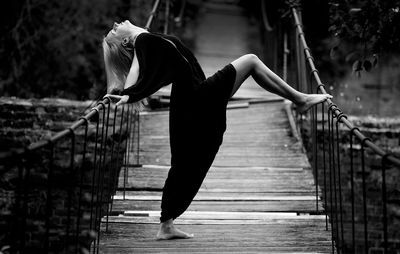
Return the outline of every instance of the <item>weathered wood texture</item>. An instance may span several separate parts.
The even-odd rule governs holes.
[[[289,253],[329,253],[331,247],[330,234],[325,228],[325,217],[321,215],[312,215],[316,210],[316,202],[314,180],[300,143],[293,136],[282,101],[251,104],[247,106],[228,110],[228,126],[223,145],[198,194],[186,213],[176,220],[179,227],[195,234],[195,239],[172,241],[155,241],[155,235],[158,228],[162,188],[169,169],[168,112],[162,112],[143,114],[141,120],[141,163],[148,163],[140,167],[130,166],[124,167],[119,178],[119,190],[114,198],[113,212],[109,219],[109,232],[103,231],[100,248],[101,253]],[[318,210],[323,210],[319,201]]]
[[[328,238],[321,234],[320,229],[324,227],[323,220],[310,223],[310,221],[296,221],[296,223],[288,223],[284,220],[263,224],[196,224],[178,225],[183,230],[195,233],[195,238],[186,240],[174,241],[158,241],[154,240],[154,233],[158,228],[158,224],[144,224],[110,223],[109,232],[103,236],[103,241],[107,239],[107,245],[102,246],[101,252],[106,253],[330,253],[330,242]]]
[[[274,167],[308,167],[307,157],[302,151],[301,145],[292,134],[283,104],[280,100],[276,102],[251,104],[248,108],[229,109],[227,115],[227,130],[225,134],[223,143],[213,165],[216,166],[232,166],[236,167],[240,166],[245,167],[250,163],[254,165],[260,165]],[[140,162],[143,164],[153,164],[170,165],[170,154],[168,130],[168,113],[162,114],[158,112],[155,114],[144,114],[141,116],[140,139]],[[132,152],[130,160],[135,161],[137,156]]]
[[[139,161],[142,167],[130,165],[124,167],[119,178],[119,190],[114,197],[113,211],[108,218],[109,224],[107,233],[104,222],[100,245],[100,253],[327,253],[331,252],[330,230],[325,228],[325,216],[316,214],[317,209],[313,176],[301,143],[293,135],[285,109],[283,100],[277,100],[276,96],[265,95],[266,103],[231,102],[227,114],[227,128],[223,143],[213,165],[202,186],[187,212],[175,221],[182,230],[196,234],[195,238],[188,240],[156,241],[155,236],[158,229],[162,189],[169,169],[170,155],[167,111],[143,112],[140,117],[140,132]],[[237,41],[237,27],[226,26],[218,36],[224,40],[226,33],[233,32],[230,36],[231,40],[221,44],[221,40],[215,40],[200,35],[198,41],[202,46],[197,52],[200,61],[208,74],[223,66],[222,62],[230,60],[237,55],[226,56],[224,52],[236,52],[238,57],[242,53],[244,41]],[[239,13],[233,14],[236,7],[230,7],[221,12],[220,5],[214,3],[209,5],[219,9],[205,15],[203,19],[223,19],[224,15],[241,17]],[[128,164],[135,164],[138,158],[134,155],[138,146],[134,145],[129,148]],[[245,88],[240,96],[256,98],[257,89]],[[208,30],[213,34],[214,26],[199,28],[200,32]],[[228,24],[243,25],[232,20]],[[318,202],[318,212],[324,211]],[[217,47],[230,49],[216,51]]]

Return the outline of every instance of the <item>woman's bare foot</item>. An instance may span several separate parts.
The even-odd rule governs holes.
[[[329,94],[305,94],[303,101],[300,103],[296,104],[296,109],[298,113],[303,113],[316,104],[326,101],[328,99],[334,98],[333,97],[333,96]]]
[[[189,234],[182,231],[176,228],[175,227],[172,219],[168,220],[168,221],[161,223],[160,228],[157,234],[157,240],[161,240],[180,239],[184,239],[193,238],[194,236],[193,234]]]

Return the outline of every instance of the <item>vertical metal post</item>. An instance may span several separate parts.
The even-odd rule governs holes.
[[[66,237],[65,242],[66,242],[65,246],[67,249],[70,243],[70,231],[71,217],[72,201],[73,183],[72,181],[67,183],[68,192],[67,197],[67,214]],[[70,161],[69,176],[71,176],[70,180],[72,180],[74,165],[75,142],[75,135],[74,131],[70,128],[69,127],[71,138]]]
[[[347,116],[342,113],[341,113],[337,116],[336,127],[336,138],[337,158],[337,164],[338,176],[339,196],[339,202],[340,222],[341,237],[342,245],[341,243],[342,249],[342,253],[344,249],[344,247],[343,249],[344,243],[344,234],[343,215],[342,193],[341,180],[341,172],[340,159],[339,132],[339,122],[340,124],[342,117],[347,118]]]
[[[328,110],[328,142],[329,168],[329,181],[330,189],[329,187],[330,201],[330,208],[329,206],[330,213],[331,231],[332,229],[331,235],[332,249],[332,253],[334,253],[335,246],[334,243],[334,229],[335,231],[334,223],[333,204],[333,195],[332,188],[333,190],[332,175],[332,160],[331,137],[332,133],[331,126],[331,121],[334,119],[331,119],[331,107],[329,107]]]
[[[313,108],[311,114],[312,112],[313,131],[312,133],[313,137],[312,136],[313,142],[313,160],[315,176],[315,187],[316,207],[316,212],[318,213],[319,210],[318,205],[318,197],[319,199],[318,190],[318,186],[319,188],[318,181],[318,168],[317,161],[318,163],[317,156],[318,156],[317,151],[318,151],[317,147],[318,143],[317,136],[317,116],[316,111],[317,107]]]
[[[103,147],[104,138],[105,110],[105,105],[103,102],[99,102],[97,106],[97,107],[101,106],[103,111],[102,118],[100,113],[98,113],[98,125],[102,120],[102,126],[100,142],[99,158],[97,178],[93,184],[95,185],[95,209],[93,223],[94,221],[94,228],[97,232],[97,237],[94,241],[93,246],[94,246],[93,251],[93,253],[96,253],[96,249],[98,252],[99,233],[100,229],[98,225],[99,225],[99,212],[100,200],[99,196],[100,188],[100,182],[102,173],[102,169]],[[99,141],[98,138],[98,133],[96,130],[96,146]],[[96,160],[95,162],[95,171],[96,169]]]
[[[351,211],[352,231],[352,247],[353,253],[356,253],[355,244],[355,202],[354,197],[355,199],[354,188],[354,167],[353,144],[353,140],[354,130],[358,129],[359,128],[354,128],[350,130],[350,170],[351,190]]]
[[[312,143],[311,141],[312,151],[312,167],[314,172],[315,186],[315,196],[316,212],[318,213],[318,176],[317,155],[317,121],[316,114],[317,106],[311,108],[311,135]],[[308,93],[313,93],[312,84],[313,84],[311,76],[310,77],[308,87]]]
[[[26,239],[25,234],[27,221],[28,211],[28,196],[29,186],[30,180],[29,182],[30,172],[30,167],[26,165],[26,172],[24,180],[24,196],[23,207],[22,226],[22,232],[21,237],[22,235],[21,248],[21,249],[22,254],[25,250],[25,243]]]
[[[119,162],[120,148],[122,136],[122,128],[124,112],[124,107],[122,107],[120,123],[119,132],[119,139],[117,144],[117,148],[116,165],[116,171],[119,172],[121,165],[122,167],[122,162],[120,165]],[[119,176],[117,175],[118,183],[116,184],[119,184]]]
[[[98,105],[102,106],[103,113],[102,114],[102,125],[100,147],[99,158],[98,171],[98,175],[96,183],[96,194],[95,221],[95,229],[97,232],[97,236],[95,248],[97,250],[96,253],[98,253],[98,248],[100,232],[100,228],[101,206],[101,199],[100,195],[101,189],[101,182],[102,178],[104,175],[104,168],[102,164],[103,160],[103,149],[105,141],[104,134],[106,113],[105,110],[105,104],[101,101]],[[100,122],[100,117],[99,120]]]
[[[101,160],[100,158],[100,172],[102,172],[101,177],[99,184],[100,190],[100,195],[98,205],[99,209],[99,213],[97,223],[98,228],[97,235],[98,233],[97,240],[97,253],[99,253],[99,246],[101,234],[101,220],[103,213],[102,214],[103,208],[103,199],[105,186],[104,185],[104,180],[106,172],[106,166],[107,144],[108,133],[109,121],[110,107],[111,101],[108,97],[107,115],[106,120],[104,120],[105,116],[105,109],[106,111],[104,104],[103,105],[103,129],[102,133],[104,130],[104,125],[106,129],[105,131],[105,135],[102,134],[102,138],[103,140],[102,144],[104,144],[102,151],[103,155],[103,159]]]
[[[335,152],[335,148],[334,143],[335,145],[334,125],[334,121],[335,115],[334,117],[334,113],[332,110],[331,131],[332,129],[331,137],[331,141],[332,151],[331,149],[332,155],[332,166],[334,194],[334,201],[335,209],[334,207],[335,221],[335,226],[336,240],[338,251],[338,253],[341,249],[341,241],[339,237],[339,225],[338,210],[337,189],[336,169]]]
[[[21,253],[25,253],[25,236],[27,220],[28,206],[28,196],[29,180],[30,170],[26,162],[26,158],[21,158],[21,163],[18,168],[19,168],[19,187],[18,185],[19,192],[18,197],[19,195],[19,201],[17,201],[19,213],[17,218],[20,222],[18,226],[17,234],[14,236],[19,238],[19,246],[18,250]],[[25,150],[25,156],[29,157],[29,152]],[[22,202],[22,204],[19,203]],[[24,173],[25,170],[25,175]]]
[[[127,152],[129,155],[132,153],[130,152],[132,149],[132,139],[134,138],[132,134],[133,134],[132,131],[134,117],[135,111],[133,107],[132,107],[130,111],[128,120],[129,124],[128,132],[127,137]],[[130,165],[131,165],[131,161],[132,157],[128,155],[127,164]]]
[[[95,108],[91,110],[95,110],[98,118],[96,125],[95,141],[94,154],[93,167],[92,180],[91,185],[92,183],[91,193],[90,212],[90,230],[92,230],[94,226],[93,219],[93,213],[94,207],[93,209],[95,192],[96,174],[96,168],[97,170],[96,164],[97,160],[98,140],[99,129],[100,115],[99,110],[96,108]]]
[[[366,181],[365,162],[365,142],[371,139],[367,138],[366,138],[361,141],[361,156],[362,176],[362,182],[363,202],[363,213],[364,233],[364,241],[365,253],[368,254],[369,247],[368,240],[368,227],[367,208],[367,200]]]
[[[119,139],[117,145],[117,156],[116,158],[117,172],[119,171],[121,166],[123,166],[123,163],[119,164],[120,146],[121,146],[122,134],[123,119],[124,115],[124,107],[122,107],[120,123],[119,130]],[[119,177],[117,174],[118,180],[118,185],[119,183]]]
[[[137,163],[135,164],[140,165],[140,114],[141,113],[137,112],[137,139],[136,137],[137,143]]]
[[[130,162],[132,165],[136,165],[135,156],[135,145],[136,139],[137,137],[135,136],[136,130],[136,126],[138,111],[136,110],[133,111],[131,119],[130,142],[130,149],[129,149],[131,153]]]
[[[128,160],[129,154],[127,150],[128,150],[128,140],[126,140],[125,145],[124,162],[124,166],[123,183],[123,198],[125,201],[126,193],[126,184],[128,176]],[[128,136],[129,136],[129,132],[128,131],[129,127],[129,123],[130,111],[130,107],[128,106],[127,110],[126,131],[128,132]]]
[[[113,127],[112,132],[112,137],[113,137],[111,149],[110,168],[110,174],[109,183],[109,187],[114,186],[115,182],[115,176],[118,171],[117,167],[113,166],[115,165],[114,160],[114,151],[115,143],[114,139],[115,135],[115,130],[117,114],[117,107],[114,107]],[[109,207],[107,210],[106,219],[106,232],[108,232],[109,215],[112,211],[112,209],[114,198],[114,190],[112,190],[111,197],[111,199]]]
[[[382,163],[381,171],[382,169],[382,211],[383,215],[382,218],[384,242],[383,241],[384,249],[384,254],[388,254],[388,233],[387,214],[387,198],[386,193],[387,195],[386,188],[386,168],[388,163],[387,162],[387,157],[391,154],[387,153],[382,158],[381,165]]]
[[[99,133],[100,117],[100,113],[98,107],[94,107],[91,111],[96,111],[96,114],[98,118],[96,124],[96,129],[94,142],[95,142],[94,152],[93,169],[92,178],[91,185],[92,183],[91,191],[90,212],[90,228],[88,229],[92,230],[95,229],[96,224],[95,223],[96,218],[93,218],[94,208],[95,197],[96,181],[96,177],[100,177],[96,174],[97,166],[97,156]],[[90,244],[94,246],[93,250],[93,253],[95,253],[96,239],[94,239],[94,241]],[[97,195],[96,198],[97,200]]]
[[[325,116],[324,103],[321,104],[322,118],[322,130],[323,144],[322,142],[323,150],[322,148],[323,152],[322,158],[323,162],[323,168],[324,188],[324,197],[325,209],[328,209],[327,192],[327,181],[326,176],[327,178],[326,171],[326,156],[325,137],[326,137],[325,130]],[[326,226],[326,230],[328,230],[328,211],[325,211],[325,218]]]
[[[318,135],[317,117],[318,107],[316,104],[311,110],[311,126],[312,130],[311,132],[312,138],[312,149],[313,157],[312,155],[315,180],[315,188],[316,206],[316,210],[317,214],[319,210],[319,205],[318,201],[319,197],[319,192],[318,187],[319,189],[318,168],[318,148],[317,150],[318,142],[318,138],[317,133]],[[309,83],[308,86],[310,93],[313,93],[312,80],[312,76],[310,75]],[[312,75],[313,71],[311,71]]]
[[[50,242],[50,231],[51,221],[52,197],[51,199],[52,191],[53,170],[54,158],[54,144],[50,141],[48,146],[50,150],[49,159],[49,168],[47,174],[47,183],[46,204],[46,214],[45,225],[46,231],[45,229],[44,249],[45,253],[49,253]]]
[[[88,118],[84,117],[79,118],[84,120],[85,129],[84,134],[84,139],[82,157],[82,162],[80,170],[78,172],[78,177],[79,181],[78,186],[79,184],[78,202],[77,215],[76,227],[75,246],[75,253],[78,254],[79,252],[79,240],[80,228],[81,210],[82,196],[82,192],[84,176],[84,172],[82,172],[84,168],[86,157],[87,142],[88,126]]]

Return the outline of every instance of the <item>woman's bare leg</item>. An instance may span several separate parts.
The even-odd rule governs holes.
[[[160,240],[182,239],[184,239],[193,238],[193,234],[189,234],[182,231],[176,228],[175,227],[173,223],[173,219],[170,219],[160,224],[160,228],[157,234],[157,239]]]
[[[236,70],[236,78],[233,90],[232,95],[236,92],[244,81],[251,75],[257,83],[263,88],[268,91],[276,94],[291,101],[296,104],[298,112],[305,112],[312,106],[333,97],[331,95],[321,94],[305,94],[298,91],[293,88],[267,67],[256,55],[249,54],[241,57],[232,62],[232,64]]]

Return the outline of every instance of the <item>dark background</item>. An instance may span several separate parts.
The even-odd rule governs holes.
[[[153,1],[147,0],[86,0],[80,1],[17,0],[13,1],[2,1],[0,8],[0,95],[27,98],[58,97],[81,100],[86,99],[94,99],[104,93],[105,82],[101,41],[114,22],[129,19],[140,25],[144,25]],[[371,0],[308,0],[301,3],[304,24],[308,42],[318,66],[333,77],[340,78],[353,69],[355,60],[374,62],[376,54],[396,54],[400,43],[400,30],[398,25],[400,21],[400,0],[389,1]],[[257,0],[258,1],[239,1],[256,19],[260,19],[260,1],[267,1],[271,22],[278,22],[282,14],[288,10],[285,1]],[[188,6],[193,9],[202,0],[190,0]],[[357,67],[356,72],[371,71],[362,65]],[[177,5],[180,0],[175,0],[171,2]]]

